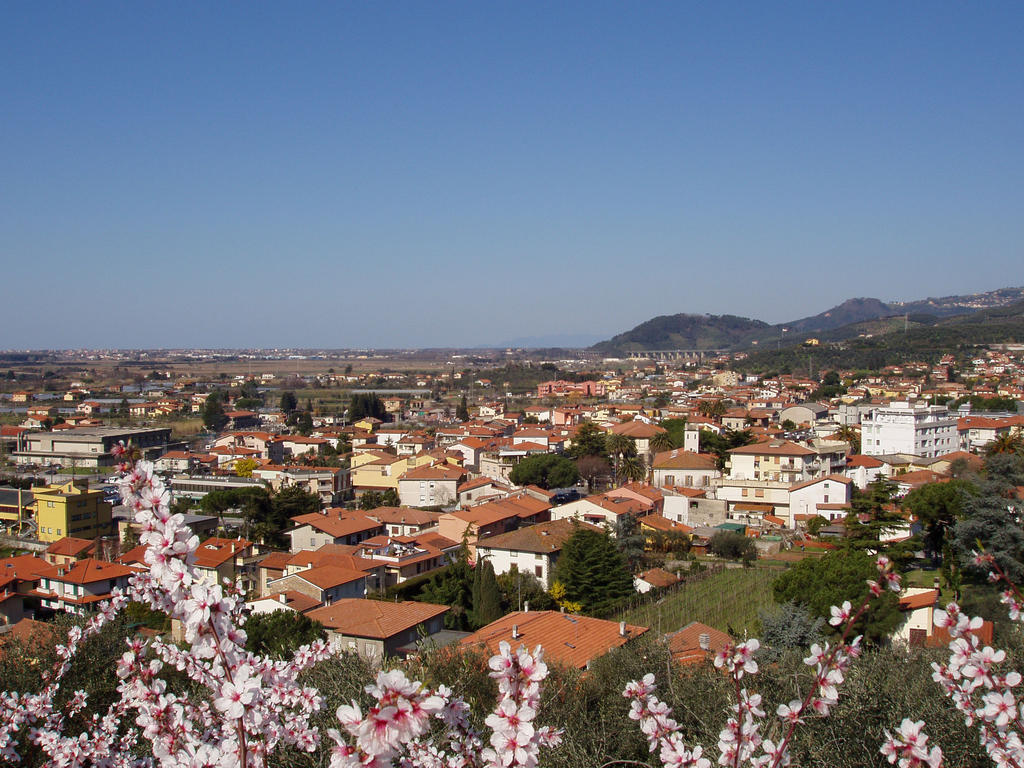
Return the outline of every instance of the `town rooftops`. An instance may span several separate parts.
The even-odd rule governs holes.
[[[329,589],[361,579],[366,579],[366,572],[338,565],[322,564],[296,573],[291,577],[298,577],[323,590]]]
[[[639,439],[648,439],[658,434],[668,431],[661,427],[637,420],[627,422],[613,425],[607,429],[612,434],[622,435]]]

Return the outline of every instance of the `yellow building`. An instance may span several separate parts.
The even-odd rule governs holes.
[[[36,510],[37,534],[40,541],[53,542],[67,536],[89,539],[113,534],[111,511],[113,506],[103,500],[104,493],[99,490],[89,490],[87,480],[74,480],[61,484],[33,489]]]

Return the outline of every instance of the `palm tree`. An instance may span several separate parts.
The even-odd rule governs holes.
[[[859,432],[849,425],[840,426],[833,434],[832,438],[836,440],[848,443],[851,447],[851,454],[860,454],[861,440]]]
[[[656,453],[667,451],[675,447],[668,431],[665,431],[654,434],[649,440],[649,444],[651,452]]]
[[[624,457],[619,468],[619,469],[624,480],[638,482],[644,480],[647,474],[647,469],[644,461],[642,457],[634,455]]]
[[[997,436],[995,440],[987,446],[986,451],[987,455],[1004,454],[1024,454],[1024,436],[1019,432],[1007,432]]]
[[[634,439],[625,435],[619,434],[613,432],[608,435],[606,439],[606,450],[612,455],[613,463],[613,481],[616,485],[618,481],[618,471],[620,464],[620,459],[637,455],[636,443]]]

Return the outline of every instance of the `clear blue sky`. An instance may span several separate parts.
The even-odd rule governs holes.
[[[816,313],[852,296],[907,299],[1024,284],[1024,4],[1019,2],[681,3],[37,3],[6,1],[0,26],[0,300],[0,348],[217,346],[459,346],[554,334],[611,335],[659,313],[735,313],[778,322]]]

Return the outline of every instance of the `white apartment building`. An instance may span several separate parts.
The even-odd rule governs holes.
[[[956,418],[943,406],[912,405],[906,401],[896,401],[887,407],[875,408],[862,421],[862,453],[866,455],[878,455],[904,453],[926,458],[933,458],[959,450],[959,441]]]

